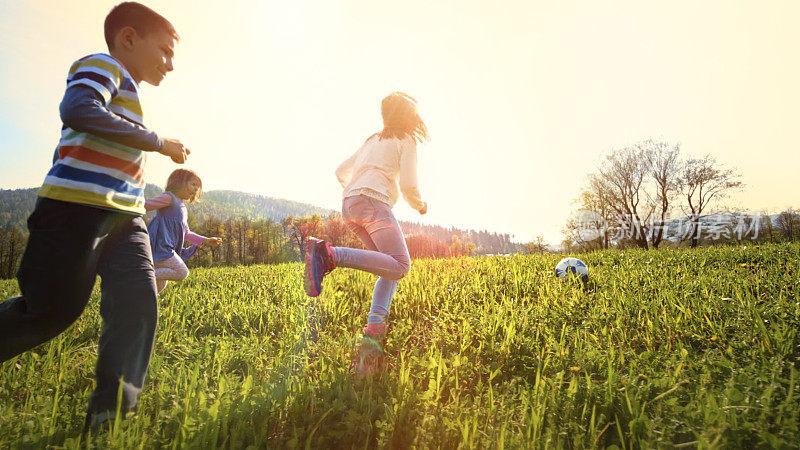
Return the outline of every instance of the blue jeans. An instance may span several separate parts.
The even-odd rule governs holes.
[[[345,198],[342,205],[343,217],[348,228],[356,234],[368,250],[353,249],[344,247],[334,247],[336,266],[352,268],[372,273],[379,276],[374,289],[370,313],[383,317],[388,314],[392,299],[399,281],[407,274],[410,268],[410,257],[402,231],[389,206],[381,201],[365,196],[360,195]]]

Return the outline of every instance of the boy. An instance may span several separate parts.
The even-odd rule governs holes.
[[[101,312],[103,327],[99,342],[96,372],[97,385],[88,403],[86,427],[96,427],[114,416],[118,391],[122,383],[122,412],[134,409],[152,352],[157,320],[156,287],[148,235],[142,216],[145,212],[143,168],[146,152],[157,152],[169,156],[175,163],[183,163],[190,152],[178,140],[162,138],[144,126],[138,96],[138,83],[144,81],[156,86],[173,67],[172,60],[177,34],[170,22],[147,7],[134,2],[125,2],[115,6],[105,18],[104,31],[109,54],[94,54],[76,61],[69,70],[65,94],[60,106],[62,133],[51,168],[41,188],[35,208],[28,220],[30,235],[17,275],[21,296],[0,303],[0,362],[5,361],[58,335],[80,317],[90,296],[97,274],[101,275]]]

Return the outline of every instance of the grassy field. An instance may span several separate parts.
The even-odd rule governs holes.
[[[0,447],[214,448],[333,447],[373,448],[616,447],[791,447],[800,442],[800,244],[651,251],[607,251],[580,256],[591,267],[590,289],[556,280],[552,272],[559,255],[467,258],[414,262],[410,275],[400,284],[392,309],[393,329],[386,344],[390,369],[379,377],[360,381],[349,370],[358,331],[365,321],[374,277],[351,270],[335,270],[326,281],[325,292],[318,300],[307,298],[301,289],[299,264],[194,270],[187,281],[168,287],[160,300],[160,322],[154,355],[137,415],[81,442],[83,410],[91,390],[99,326],[97,290],[84,317],[57,339],[0,366]],[[0,299],[17,293],[16,281],[0,281]]]

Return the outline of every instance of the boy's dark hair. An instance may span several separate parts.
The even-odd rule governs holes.
[[[165,18],[146,6],[136,2],[123,2],[114,7],[108,14],[105,19],[104,26],[104,35],[109,50],[113,49],[115,36],[123,27],[133,27],[142,38],[148,33],[155,30],[162,30],[170,34],[176,40],[180,39],[172,24]]]

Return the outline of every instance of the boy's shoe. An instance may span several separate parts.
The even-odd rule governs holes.
[[[312,297],[316,297],[322,293],[322,283],[324,276],[336,267],[333,248],[330,243],[313,237],[309,237],[306,242],[305,249],[305,266],[304,287],[307,294]]]
[[[83,432],[84,437],[88,432],[94,432],[102,430],[106,430],[113,424],[117,417],[117,410],[104,410],[106,411],[88,412],[87,411]],[[138,404],[130,408],[122,408],[120,411],[120,419],[127,419],[132,417],[138,411]]]
[[[102,412],[87,413],[82,434],[85,436],[89,431],[94,432],[100,429],[105,424],[113,422],[116,416],[116,411],[100,411]]]

